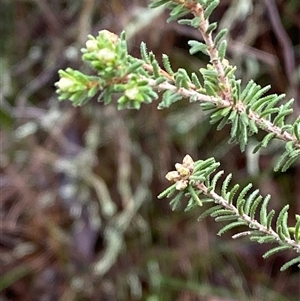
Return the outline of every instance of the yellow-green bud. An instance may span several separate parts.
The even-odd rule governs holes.
[[[102,49],[97,52],[97,57],[100,61],[109,62],[113,61],[115,58],[116,54],[112,51],[106,48]]]
[[[71,79],[66,77],[62,77],[56,84],[56,85],[61,91],[65,91],[66,93],[72,86],[73,88],[74,82],[75,84],[74,80]]]
[[[92,39],[90,41],[89,39],[86,43],[86,49],[90,52],[98,50],[98,48],[97,41]]]
[[[134,88],[127,89],[125,92],[125,96],[131,100],[137,99],[135,98],[138,96],[139,92],[140,91],[136,88],[138,87],[132,87]]]

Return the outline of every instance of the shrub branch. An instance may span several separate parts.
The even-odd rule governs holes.
[[[265,95],[271,86],[262,87],[251,80],[244,86],[235,76],[236,67],[229,64],[225,57],[227,45],[225,28],[215,34],[217,23],[209,23],[209,16],[218,5],[220,0],[151,0],[151,7],[164,6],[171,10],[168,22],[177,20],[181,24],[188,25],[198,29],[202,36],[204,43],[194,40],[188,42],[191,55],[201,52],[209,57],[209,64],[197,72],[189,75],[185,69],[173,70],[167,55],[162,56],[163,67],[161,67],[152,52],[148,52],[145,43],[141,44],[141,60],[128,54],[126,36],[124,32],[119,36],[104,29],[96,37],[89,35],[85,46],[82,50],[82,59],[89,64],[96,74],[92,76],[70,68],[59,71],[60,79],[56,84],[59,100],[70,99],[76,107],[83,105],[98,94],[98,100],[108,104],[117,98],[118,109],[129,108],[139,109],[143,103],[150,103],[162,96],[157,109],[167,108],[181,99],[187,99],[191,102],[199,102],[202,109],[210,114],[210,122],[217,125],[217,131],[227,125],[231,126],[229,142],[239,143],[241,151],[245,150],[250,137],[258,133],[259,129],[266,133],[253,152],[268,146],[273,139],[283,140],[285,148],[274,167],[275,171],[286,171],[300,156],[300,116],[292,123],[285,123],[286,118],[293,112],[293,99],[282,104],[283,95]],[[257,190],[249,194],[252,184],[247,185],[238,194],[239,184],[228,190],[231,175],[227,176],[221,186],[221,193],[218,195],[216,185],[223,172],[214,173],[219,165],[213,158],[194,162],[190,156],[186,156],[181,164],[176,164],[176,170],[169,172],[165,177],[172,183],[159,197],[172,197],[171,204],[174,210],[184,196],[189,198],[187,210],[208,202],[216,204],[204,212],[202,216],[210,215],[218,221],[229,222],[218,232],[221,234],[235,227],[246,226],[250,229],[234,235],[234,238],[248,236],[259,243],[276,243],[280,245],[271,249],[263,256],[267,257],[277,252],[290,249],[300,252],[300,218],[297,214],[295,227],[287,227],[288,213],[288,205],[281,210],[276,218],[276,229],[271,227],[275,211],[266,212],[270,196],[262,197]],[[283,269],[300,262],[300,256],[284,264]],[[190,13],[194,16],[190,19],[182,18]]]

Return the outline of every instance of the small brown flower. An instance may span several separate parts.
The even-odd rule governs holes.
[[[176,171],[171,171],[167,173],[166,178],[168,180],[171,182],[176,183],[176,190],[184,190],[188,185],[190,175],[193,173],[194,166],[194,162],[192,158],[188,155],[186,155],[183,160],[182,164],[180,163],[176,163],[175,165]]]

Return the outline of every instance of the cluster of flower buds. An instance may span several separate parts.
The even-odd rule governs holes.
[[[192,174],[194,169],[194,162],[190,155],[186,155],[183,160],[182,164],[180,163],[176,163],[175,165],[176,171],[171,171],[167,173],[166,178],[167,180],[171,182],[176,183],[176,190],[183,190],[188,187],[189,179],[189,178]]]
[[[97,37],[89,35],[86,44],[86,48],[82,49],[83,56],[83,60],[89,61],[92,66],[98,71],[102,69],[102,68],[113,67],[115,66],[118,60],[118,51],[116,50],[116,46],[120,39],[117,35],[107,30],[100,30]]]
[[[59,71],[60,78],[58,82],[55,83],[59,96],[59,100],[70,99],[75,106],[82,105],[102,90],[102,87],[106,85],[106,80],[109,80],[115,77],[120,70],[116,67],[119,65],[123,65],[120,61],[125,55],[127,53],[125,48],[120,46],[120,38],[116,35],[106,30],[100,30],[97,37],[89,35],[86,43],[86,47],[81,50],[83,54],[82,58],[90,64],[97,72],[97,76],[90,76],[71,68]]]

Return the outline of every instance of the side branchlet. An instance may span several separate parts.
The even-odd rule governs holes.
[[[181,163],[175,163],[176,171],[170,171],[166,176],[167,180],[174,183],[157,197],[161,198],[166,197],[171,199],[172,210],[174,210],[179,207],[181,199],[185,197],[189,200],[186,206],[185,210],[189,210],[195,207],[208,203],[214,203],[200,215],[199,220],[207,216],[211,216],[218,222],[226,222],[226,225],[221,228],[217,235],[221,235],[230,230],[236,227],[238,232],[232,238],[237,238],[247,236],[253,241],[260,243],[277,243],[277,246],[273,247],[262,256],[266,258],[280,251],[293,249],[300,254],[300,219],[298,215],[296,217],[296,224],[292,227],[288,227],[287,223],[289,206],[287,205],[280,211],[275,221],[274,219],[275,228],[273,229],[273,220],[275,217],[275,211],[267,209],[271,197],[270,195],[264,196],[260,195],[258,190],[251,191],[252,185],[251,183],[242,188],[237,184],[230,188],[231,174],[227,175],[221,184],[219,179],[224,173],[224,171],[215,172],[220,164],[212,158],[205,160],[201,160],[194,162],[190,156],[186,155]],[[285,270],[292,265],[300,262],[300,256],[289,261],[282,266],[281,270]]]

